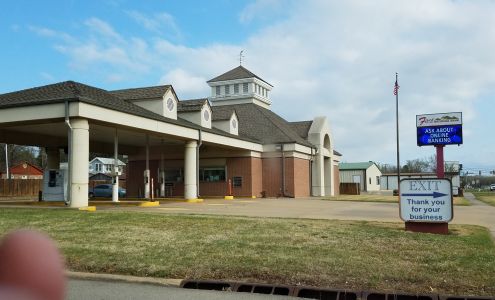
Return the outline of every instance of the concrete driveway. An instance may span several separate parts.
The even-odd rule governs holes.
[[[174,202],[166,203],[154,208],[135,208],[131,207],[119,208],[104,208],[114,210],[130,210],[180,214],[201,214],[264,217],[299,218],[381,221],[390,222],[402,222],[399,217],[399,209],[398,204],[390,203],[339,201],[318,200],[314,198],[277,198],[263,199],[206,200],[202,203],[194,203]],[[480,225],[488,228],[495,238],[495,207],[487,205],[475,199],[470,193],[465,197],[472,202],[472,206],[454,206],[454,217],[451,223]]]

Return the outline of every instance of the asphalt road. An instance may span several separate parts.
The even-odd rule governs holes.
[[[232,292],[212,291],[183,289],[175,287],[169,287],[150,284],[122,282],[108,281],[100,281],[76,279],[70,279],[68,284],[67,293],[67,299],[111,300],[116,299],[122,300],[127,299],[138,299],[142,300],[161,299],[182,299],[186,300],[191,299],[220,300],[229,299],[252,300],[270,300],[295,299],[292,297],[242,293]]]

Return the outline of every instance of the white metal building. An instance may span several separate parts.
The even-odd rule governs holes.
[[[380,182],[382,174],[377,165],[374,162],[371,161],[367,162],[343,163],[339,163],[340,181],[342,183],[360,183],[360,190],[365,192],[374,191],[380,191]]]

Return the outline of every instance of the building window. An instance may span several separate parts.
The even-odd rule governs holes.
[[[226,95],[230,94],[230,87],[231,86],[227,85],[225,87],[225,93]]]
[[[239,94],[239,84],[235,84],[234,87],[234,94]]]
[[[369,180],[369,184],[372,184],[372,180],[370,176]]]
[[[98,163],[96,163],[95,166],[95,171],[97,172],[101,172],[102,170],[102,165]]]
[[[168,98],[167,103],[167,107],[170,112],[172,112],[174,108],[175,104],[173,99],[172,98]]]
[[[376,185],[380,185],[380,177],[378,176],[376,176]]]
[[[248,83],[243,83],[243,93],[246,94],[248,93]]]
[[[166,169],[165,172],[165,181],[168,182],[181,182],[182,180],[182,169],[178,168],[176,169]]]
[[[200,181],[212,182],[216,182],[225,181],[226,176],[225,175],[225,167],[210,167],[208,168],[201,168],[199,171],[199,177]]]
[[[232,186],[235,187],[242,187],[242,177],[236,176],[235,175],[232,179]]]
[[[216,86],[216,95],[219,96],[221,92],[220,89],[221,87],[220,86]]]
[[[112,165],[106,164],[105,167],[106,172],[111,172],[112,170]]]

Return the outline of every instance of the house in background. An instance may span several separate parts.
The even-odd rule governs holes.
[[[40,168],[34,165],[27,162],[23,162],[19,164],[9,168],[9,171],[10,179],[43,179],[43,170]],[[1,175],[1,179],[7,179],[7,175],[6,173],[2,173]]]
[[[89,163],[89,173],[92,174],[96,174],[100,173],[109,175],[112,174],[114,163],[114,159],[112,158],[96,157]],[[118,160],[118,171],[122,173],[124,168],[126,164],[120,160]]]
[[[360,183],[360,191],[367,192],[380,190],[380,181],[382,174],[377,165],[371,161],[366,162],[344,163],[339,163],[340,181],[342,183]]]

